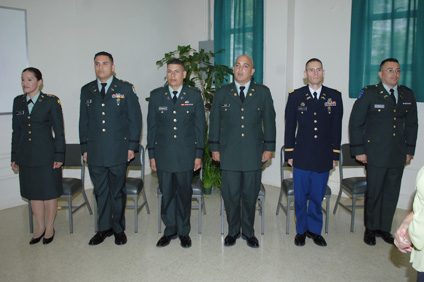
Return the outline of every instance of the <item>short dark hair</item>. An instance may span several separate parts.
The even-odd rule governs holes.
[[[183,69],[185,69],[185,67],[184,62],[179,59],[175,58],[171,59],[170,61],[168,61],[167,65],[175,64],[178,65],[182,66]]]
[[[307,66],[310,62],[314,62],[315,61],[320,63],[323,68],[323,65],[321,61],[322,60],[320,60],[317,58],[312,58],[308,60],[305,65],[305,70],[307,67]]]
[[[384,60],[383,60],[380,65],[380,71],[382,71],[382,68],[386,62],[392,62],[397,63],[399,64],[398,60],[395,58],[388,58]]]
[[[32,67],[27,67],[29,68],[25,68],[22,72],[23,73],[26,71],[28,71],[34,74],[34,75],[38,81],[41,80],[42,80],[42,74],[40,70],[36,68]]]
[[[99,53],[95,54],[94,59],[95,60],[97,56],[106,56],[110,58],[112,64],[114,64],[114,61],[112,55],[109,53],[104,51],[100,51],[102,52],[97,52]]]

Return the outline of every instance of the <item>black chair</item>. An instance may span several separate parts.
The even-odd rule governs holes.
[[[66,144],[65,160],[63,165],[63,169],[72,169],[79,168],[81,171],[81,177],[77,178],[63,177],[62,180],[63,190],[63,194],[58,198],[65,198],[69,204],[65,206],[58,206],[58,210],[64,209],[68,209],[69,219],[69,225],[70,233],[73,234],[73,220],[72,215],[78,210],[86,204],[88,210],[91,216],[92,212],[91,207],[85,192],[84,180],[85,174],[85,167],[81,153],[79,144]],[[72,206],[72,200],[75,194],[79,193],[80,191],[84,199],[83,203],[77,206]],[[33,233],[33,221],[32,210],[31,206],[30,201],[28,201],[29,209],[30,228],[30,232]]]
[[[346,209],[347,211],[351,213],[351,227],[350,231],[353,232],[354,228],[355,213],[356,207],[364,207],[364,205],[356,205],[357,199],[361,197],[365,197],[366,192],[367,188],[367,184],[366,177],[353,177],[343,178],[343,171],[345,167],[352,168],[364,167],[364,165],[356,160],[355,157],[352,157],[350,151],[350,144],[344,144],[341,146],[340,163],[339,169],[340,181],[340,188],[336,203],[334,209],[333,214],[335,214],[339,205]],[[340,202],[341,198],[343,192],[345,192],[348,196],[352,198],[352,205],[346,205]]]
[[[145,156],[145,152],[144,148],[141,144],[139,147],[139,151],[135,153],[134,159],[130,162],[128,166],[128,170],[140,170],[141,174],[141,178],[127,177],[126,181],[127,201],[129,197],[134,201],[134,205],[126,205],[126,208],[134,209],[134,232],[137,233],[138,231],[138,214],[145,205],[147,214],[150,214],[150,210],[148,204],[146,195],[144,189],[144,182],[145,162],[144,158]],[[95,231],[99,231],[98,230],[97,209],[96,200],[94,200],[95,205],[94,209],[95,215]],[[140,204],[139,202],[139,197],[141,193],[143,200]]]
[[[284,159],[284,146],[283,146],[280,153],[281,161],[280,165],[281,181],[281,188],[278,202],[277,206],[276,215],[278,215],[280,208],[283,210],[286,215],[286,234],[289,234],[290,216],[290,210],[294,210],[294,205],[290,204],[294,199],[294,191],[293,178],[284,179],[284,170],[290,168],[288,164]],[[332,191],[331,193],[331,188],[327,185],[326,191],[324,197],[326,201],[326,207],[321,209],[325,215],[325,233],[328,233],[329,218],[330,206],[330,202]],[[287,200],[285,206],[282,200],[284,194]]]
[[[202,170],[201,168],[200,172],[199,177],[194,176],[191,184],[193,192],[192,195],[192,199],[196,200],[197,201],[197,205],[192,204],[191,208],[193,209],[197,209],[198,211],[198,234],[202,234],[202,210],[204,215],[206,215],[206,210],[203,193]],[[162,196],[163,196],[158,186],[157,190],[158,202],[158,233],[161,233],[161,216]]]

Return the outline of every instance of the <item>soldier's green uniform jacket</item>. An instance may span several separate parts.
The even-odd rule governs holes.
[[[353,107],[350,118],[349,128],[351,149],[353,155],[367,154],[367,163],[374,166],[381,167],[394,167],[405,166],[406,154],[414,155],[415,150],[418,126],[416,100],[412,90],[404,86],[398,85],[398,104],[394,103],[389,94],[381,83],[380,84],[365,87],[361,92]]]
[[[109,87],[104,99],[102,99],[98,89],[97,80],[91,82],[82,87],[81,91],[80,106],[80,115],[79,128],[81,151],[83,153],[87,152],[87,164],[95,166],[101,166],[108,167],[126,163],[128,156],[128,150],[138,151],[140,139],[142,123],[142,117],[139,102],[134,88],[132,84],[118,79],[114,77]]]
[[[209,140],[210,150],[213,152],[220,151],[220,165],[222,170],[239,171],[252,171],[261,169],[262,165],[262,155],[264,151],[275,151],[275,140],[276,136],[275,113],[272,97],[269,89],[265,86],[251,81],[244,103],[242,103],[238,94],[235,83],[231,83],[222,87],[216,91],[213,102],[210,119]]]
[[[59,98],[53,95],[45,94],[41,92],[37,101],[34,105],[31,115],[29,113],[25,94],[17,96],[14,100],[13,107],[13,115],[12,126],[13,130],[12,137],[12,148],[11,161],[19,165],[31,167],[53,165],[53,162],[64,162],[65,146],[65,142],[62,110]],[[52,132],[53,127],[54,138]]]
[[[175,104],[173,102],[168,86],[158,88],[150,92],[150,96],[147,121],[148,127],[148,133],[147,137],[149,158],[154,158],[158,170],[168,172],[182,172],[194,169],[194,158],[202,158],[203,154],[205,138],[205,128],[206,126],[204,105],[200,90],[190,87],[184,85]]]

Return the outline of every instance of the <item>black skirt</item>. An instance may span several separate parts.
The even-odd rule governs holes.
[[[53,169],[53,164],[48,166],[32,167],[19,166],[19,170],[20,188],[21,196],[29,200],[49,200],[57,198],[63,194],[62,181],[62,168]]]

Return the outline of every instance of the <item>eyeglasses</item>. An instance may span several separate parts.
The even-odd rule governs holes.
[[[397,73],[395,74],[400,74],[401,72],[401,70],[399,69],[394,69],[390,68],[386,70],[384,70],[390,74]]]

